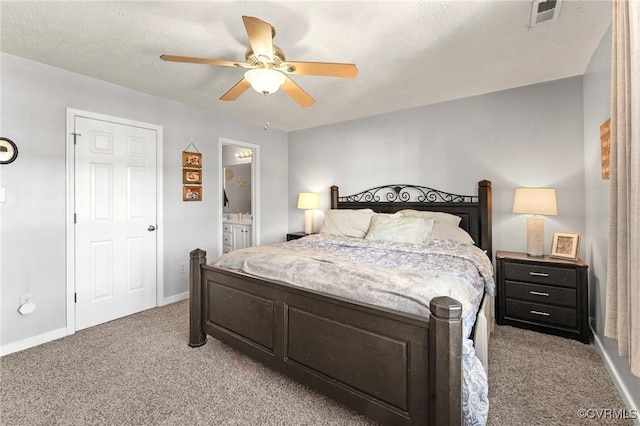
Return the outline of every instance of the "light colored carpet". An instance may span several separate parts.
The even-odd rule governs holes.
[[[1,358],[2,400],[0,423],[6,425],[273,425],[295,424],[308,425],[369,424],[367,420],[250,359],[212,338],[201,348],[188,347],[188,303],[183,301],[84,330],[65,338]]]
[[[490,405],[489,426],[514,425],[545,426],[596,425],[633,425],[633,420],[621,418],[625,415],[623,403],[612,382],[595,347],[576,341],[506,326],[497,326],[496,331],[491,337],[489,349],[489,395]],[[611,414],[601,411],[611,409]],[[601,410],[600,418],[596,410]],[[628,410],[626,416],[633,414]]]
[[[183,301],[81,331],[72,336],[0,358],[0,424],[8,425],[372,425],[371,421],[290,380],[211,338],[202,348],[188,348],[188,303]],[[579,408],[609,408],[622,407],[598,356],[592,346],[508,327],[499,327],[490,344],[490,425],[551,425],[590,424],[587,420],[580,423],[576,413]]]

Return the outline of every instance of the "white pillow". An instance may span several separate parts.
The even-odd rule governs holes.
[[[450,223],[436,221],[431,234],[431,238],[433,239],[458,241],[467,244],[473,245],[474,241],[470,235],[463,229],[457,226]]]
[[[338,210],[327,210],[324,214],[324,221],[322,226],[320,232],[335,235],[340,235],[360,238],[364,238],[369,229],[371,218],[375,213],[370,209],[348,210],[350,209],[342,209]]]
[[[434,224],[434,219],[426,219],[418,217],[404,217],[385,215],[374,215],[371,220],[371,225],[369,231],[366,236],[366,239],[421,244],[428,244],[431,239],[431,234]]]
[[[421,217],[426,219],[433,218],[437,222],[445,222],[453,224],[457,226],[460,222],[462,218],[456,215],[451,214],[443,212],[426,211],[414,210],[410,209],[406,209],[398,212],[405,217]]]

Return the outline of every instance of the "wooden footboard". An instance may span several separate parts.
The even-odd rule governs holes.
[[[206,335],[210,335],[303,384],[383,424],[462,425],[462,328],[460,303],[448,297],[433,298],[430,308],[432,315],[426,318],[361,303],[206,265],[206,252],[197,249],[191,252],[190,273],[190,346],[197,347],[206,343]]]

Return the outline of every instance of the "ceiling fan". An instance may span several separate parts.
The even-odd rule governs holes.
[[[245,52],[245,62],[169,55],[161,55],[160,58],[165,61],[181,62],[234,67],[239,67],[248,69],[243,78],[221,97],[221,101],[234,101],[250,87],[257,91],[266,95],[275,93],[280,87],[302,107],[307,107],[316,103],[313,98],[289,78],[287,74],[308,75],[350,78],[354,78],[358,71],[355,64],[339,63],[287,61],[282,50],[271,42],[276,33],[274,27],[266,22],[254,17],[242,16],[250,45]]]

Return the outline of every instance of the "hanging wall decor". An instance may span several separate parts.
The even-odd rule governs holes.
[[[183,189],[183,201],[201,201],[202,199],[202,186],[184,186]]]
[[[12,162],[17,158],[18,154],[18,148],[14,142],[6,138],[0,136],[0,164],[8,164]]]
[[[183,169],[183,184],[194,185],[198,184],[202,184],[202,170],[198,169]]]
[[[182,153],[183,181],[183,201],[202,201],[202,155],[192,142]],[[191,146],[197,152],[188,151]]]
[[[600,127],[601,151],[601,159],[602,179],[610,179],[610,119],[603,123]]]
[[[202,168],[202,157],[200,153],[183,151],[182,154],[182,166],[188,168]]]

